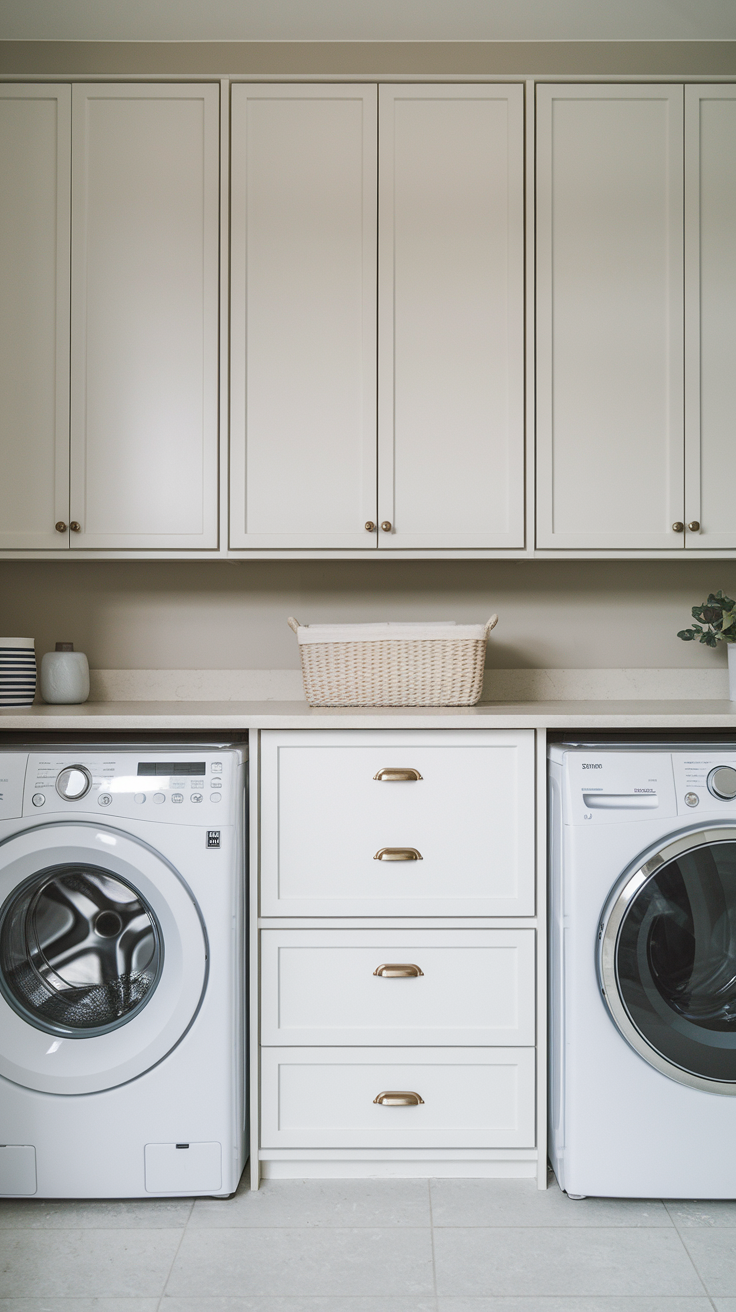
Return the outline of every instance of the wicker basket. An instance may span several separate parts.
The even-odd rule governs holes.
[[[479,636],[468,636],[461,631],[472,626],[461,626],[457,636],[452,636],[453,626],[447,625],[447,637],[381,637],[357,640],[300,641],[299,648],[306,699],[311,706],[463,706],[476,704],[481,696],[487,637],[499,618],[494,613],[484,627],[474,626]],[[287,623],[298,636],[301,625],[291,616]]]

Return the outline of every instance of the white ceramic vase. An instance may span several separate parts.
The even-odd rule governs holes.
[[[729,680],[729,698],[731,702],[736,702],[736,643],[727,643],[728,668]]]
[[[41,693],[45,702],[53,704],[80,704],[88,699],[90,688],[89,670],[87,658],[84,653],[74,651],[72,643],[56,643],[56,651],[45,653],[41,662],[40,685]]]

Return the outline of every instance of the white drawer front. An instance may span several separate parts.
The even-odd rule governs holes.
[[[262,736],[262,818],[261,907],[263,915],[437,915],[529,915],[534,913],[534,755],[532,731],[427,731],[365,732],[349,731],[265,731]],[[373,777],[384,768],[412,768],[422,776],[419,781],[382,782]],[[387,848],[414,849],[422,860],[376,860],[376,854]]]
[[[261,938],[261,1042],[265,1045],[420,1045],[425,1046],[534,1045],[535,930],[435,930],[418,931],[336,930],[263,930]],[[374,974],[380,966],[416,966],[422,973],[418,977]]]
[[[261,1143],[264,1148],[356,1147],[399,1148],[460,1147],[509,1148],[534,1147],[534,1080],[535,1060],[534,1049],[370,1049],[267,1048],[262,1051]],[[377,1095],[395,1091],[417,1093],[424,1101],[417,1106],[388,1106],[375,1103]]]

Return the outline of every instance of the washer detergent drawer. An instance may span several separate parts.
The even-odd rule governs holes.
[[[534,914],[534,752],[532,731],[264,731],[262,733],[261,912],[267,916],[526,915]]]
[[[222,1187],[222,1151],[220,1142],[193,1142],[189,1143],[157,1143],[145,1145],[145,1188],[148,1193],[164,1193],[216,1191]]]
[[[453,1148],[525,1148],[534,1146],[535,1056],[533,1048],[474,1049],[420,1048],[390,1049],[362,1048],[267,1048],[262,1050],[262,1144],[264,1148]]]
[[[261,1041],[263,1045],[345,1044],[386,1046],[392,1044],[434,1046],[533,1045],[535,1041],[534,1010],[534,929],[469,930],[304,930],[264,930],[261,935],[262,1001]]]

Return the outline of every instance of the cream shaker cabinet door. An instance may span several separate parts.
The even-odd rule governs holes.
[[[71,95],[69,86],[4,84],[0,86],[0,467],[0,548],[59,550],[69,545],[69,317],[70,131]]]
[[[219,164],[219,88],[215,85],[142,85],[75,85],[73,89],[73,170],[71,480],[72,548],[217,548]]]
[[[688,86],[685,91],[686,263],[686,548],[736,548],[736,518],[734,498],[736,471],[736,86]]]
[[[682,547],[684,541],[683,454],[683,88],[679,86],[545,86],[537,88],[537,376],[538,546],[542,548],[649,549]]]
[[[532,731],[340,731],[263,731],[262,740],[261,910],[265,916],[423,916],[532,915],[534,911],[534,756]]]
[[[231,351],[231,548],[376,548],[376,87],[355,85],[235,85],[232,90]]]
[[[524,458],[523,89],[521,85],[382,86],[379,93],[379,548],[490,548],[524,546]]]

